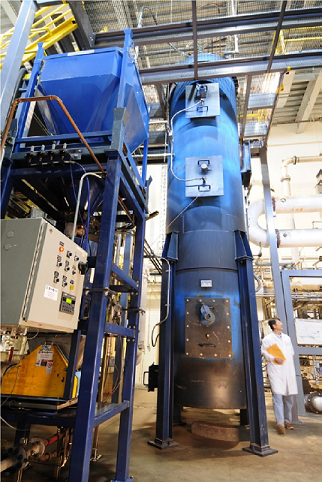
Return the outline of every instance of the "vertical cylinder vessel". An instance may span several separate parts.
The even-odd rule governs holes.
[[[175,328],[174,355],[174,401],[175,405],[202,408],[246,408],[246,402],[237,265],[235,259],[235,230],[245,230],[241,173],[240,168],[235,86],[233,79],[226,78],[200,82],[182,83],[177,85],[171,96],[170,116],[173,129],[173,164],[169,163],[167,224],[169,232],[178,232],[178,259],[174,276],[174,298],[173,313]]]

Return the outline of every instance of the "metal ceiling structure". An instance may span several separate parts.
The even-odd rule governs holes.
[[[148,0],[105,1],[63,2],[62,9],[70,8],[78,28],[48,47],[47,54],[83,49],[122,45],[124,41],[124,29],[132,28],[135,47],[133,54],[139,67],[147,101],[152,104],[151,145],[163,145],[165,141],[164,121],[166,117],[166,101],[171,84],[180,81],[228,76],[235,77],[238,85],[238,107],[240,138],[266,144],[271,125],[297,122],[297,132],[303,132],[308,122],[322,121],[322,0],[279,0],[263,1],[225,0],[209,1],[205,0],[189,1],[168,0],[161,3]],[[8,25],[8,19],[13,24],[19,2],[1,2],[2,32]],[[50,4],[57,17],[57,2],[39,2],[39,7]],[[202,60],[203,54],[217,56],[206,63]]]

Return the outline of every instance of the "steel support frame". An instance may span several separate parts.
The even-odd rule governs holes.
[[[252,261],[253,259],[245,232],[235,231],[236,260],[238,268],[238,279],[240,296],[241,322],[245,371],[247,399],[247,407],[250,430],[250,446],[243,449],[258,456],[265,456],[277,453],[277,450],[269,448],[268,435],[264,388],[263,384],[263,380],[259,333]]]
[[[291,339],[295,354],[294,361],[298,391],[296,398],[298,415],[303,416],[307,415],[305,408],[305,402],[299,357],[302,355],[315,355],[322,356],[322,347],[305,347],[299,346],[297,342],[296,331],[294,321],[294,315],[291,290],[290,278],[296,277],[311,278],[322,278],[322,269],[318,269],[316,270],[282,270],[282,279],[286,318],[287,332]]]
[[[167,234],[162,255],[162,274],[160,322],[159,343],[159,357],[158,382],[156,433],[155,439],[147,443],[159,449],[165,449],[174,447],[178,445],[173,439],[174,401],[174,333],[175,327],[173,307],[174,301],[174,285],[175,263],[178,259],[178,233],[172,232]]]
[[[17,421],[24,430],[28,430],[29,425],[36,422],[41,424],[74,427],[74,436],[69,477],[69,481],[87,482],[89,477],[89,468],[93,430],[97,426],[115,415],[121,413],[116,474],[115,481],[126,482],[132,480],[129,476],[129,463],[134,391],[142,273],[143,265],[146,206],[141,177],[134,181],[138,173],[135,166],[130,169],[132,158],[126,159],[123,154],[123,129],[112,129],[117,132],[119,150],[111,148],[105,149],[106,174],[103,195],[103,205],[93,286],[90,290],[91,294],[91,302],[88,325],[78,405],[76,415],[50,414],[43,412],[41,417],[30,413],[22,415],[8,411],[7,415],[10,420]],[[122,399],[121,403],[108,405],[97,411],[96,404],[103,335],[105,331],[127,337]],[[126,207],[133,212],[136,227],[133,263],[133,274],[131,278],[113,264],[113,249],[119,199],[119,195],[126,200]],[[106,313],[108,301],[108,289],[113,268],[117,271],[118,277],[131,293],[128,320],[128,327],[120,327],[115,331],[113,326],[106,322]],[[12,168],[10,163],[4,173],[5,189],[4,198],[7,202],[2,208],[6,209],[11,190],[10,180],[21,184],[26,174],[36,178],[68,176],[68,168],[64,166],[40,166],[29,168]],[[80,334],[79,330],[74,336],[71,351],[74,360],[70,360],[70,368],[68,372],[68,381],[65,392],[66,396],[71,393]],[[128,32],[120,82],[118,108],[123,110],[126,69],[128,52],[132,35]],[[19,153],[15,153],[12,158],[19,158]],[[91,170],[97,171],[97,166],[91,166]],[[20,128],[24,131],[25,125]]]
[[[160,449],[165,449],[174,447],[178,445],[173,439],[173,377],[173,335],[174,327],[172,305],[173,307],[173,281],[175,268],[173,264],[163,261],[162,270],[161,305],[160,317],[164,321],[160,324],[159,347],[158,391],[157,396],[157,409],[156,432],[154,441],[147,442],[151,445]],[[171,234],[167,236],[163,255],[166,259]],[[170,306],[166,306],[170,300]],[[168,291],[171,293],[169,298]]]
[[[281,320],[282,322],[286,322],[281,276],[279,265],[278,249],[277,244],[274,220],[274,215],[270,184],[269,173],[267,159],[267,147],[263,147],[259,149],[259,153],[261,162],[262,178],[267,226],[267,231],[269,240],[272,274],[274,286],[275,298],[275,303],[277,315]]]
[[[21,64],[34,18],[37,8],[36,2],[32,0],[24,0],[21,6],[13,34],[5,57],[1,74],[2,79],[1,86],[1,96],[0,100],[1,108],[1,123],[0,128],[2,132],[4,130],[7,116],[9,111],[16,82]]]

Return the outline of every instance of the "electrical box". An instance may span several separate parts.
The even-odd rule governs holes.
[[[79,263],[87,261],[87,253],[53,226],[42,218],[31,219],[10,219],[1,221],[1,277],[2,281],[1,292],[1,323],[6,326],[18,325],[24,328],[31,327],[41,330],[71,332],[77,327],[84,280],[84,276],[79,272]]]

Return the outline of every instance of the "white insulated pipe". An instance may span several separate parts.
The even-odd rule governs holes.
[[[317,247],[322,246],[322,229],[290,229],[288,230],[276,230],[277,242],[278,247]],[[276,213],[290,213],[313,212],[322,211],[322,195],[315,195],[309,196],[274,199]],[[251,204],[248,210],[249,224],[249,237],[250,241],[257,245],[269,246],[269,239],[267,230],[260,227],[258,223],[258,218],[265,213],[265,205],[263,199]]]

